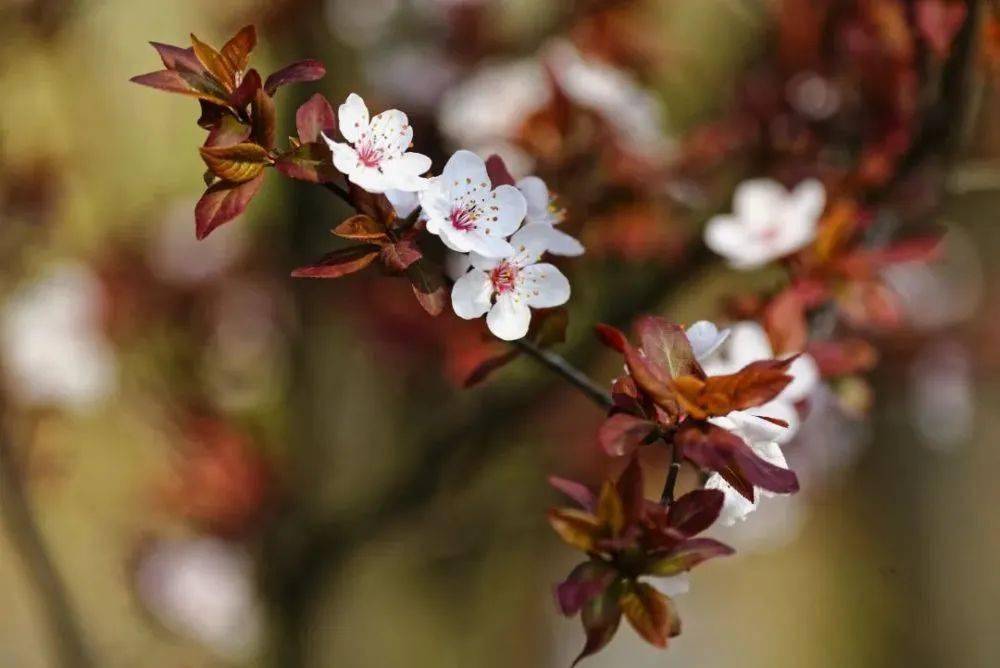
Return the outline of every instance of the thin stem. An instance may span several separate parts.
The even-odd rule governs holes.
[[[667,506],[673,503],[674,499],[674,492],[681,464],[679,454],[679,449],[676,444],[671,444],[671,462],[666,480],[660,501],[662,505]]]
[[[88,668],[94,664],[87,651],[78,620],[72,606],[64,583],[46,547],[38,525],[31,510],[14,452],[5,433],[0,432],[0,510],[7,526],[7,532],[11,541],[20,553],[28,575],[41,601],[52,639],[52,646],[57,654],[57,665],[66,668]]]
[[[536,360],[549,369],[555,372],[579,390],[600,407],[606,410],[612,407],[613,403],[609,392],[603,389],[585,374],[571,364],[563,357],[555,353],[541,348],[526,339],[512,341],[512,345]]]
[[[340,198],[346,203],[353,207],[354,205],[351,201],[348,191],[338,184],[330,182],[320,184],[326,189]]]

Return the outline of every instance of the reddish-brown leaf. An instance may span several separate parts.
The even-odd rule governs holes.
[[[591,513],[596,510],[597,497],[591,489],[581,483],[553,476],[548,477],[549,484],[555,489],[578,503],[581,507]]]
[[[488,176],[494,189],[501,185],[509,185],[513,186],[517,183],[510,173],[504,161],[499,155],[493,154],[485,162]]]
[[[241,82],[230,96],[231,107],[242,111],[247,105],[253,102],[262,85],[260,75],[255,69],[251,69],[243,78]]]
[[[237,184],[223,181],[211,186],[200,199],[195,208],[196,226],[196,235],[198,239],[203,239],[216,228],[240,215],[259,190],[263,180],[263,173],[244,183]]]
[[[447,301],[448,295],[442,273],[439,268],[422,258],[411,265],[407,270],[407,274],[410,280],[413,291],[418,301],[427,313],[433,316],[441,315]]]
[[[193,97],[222,106],[228,105],[225,92],[217,91],[208,79],[195,74],[171,70],[158,71],[130,78],[131,82],[169,92],[177,93]]]
[[[644,316],[637,320],[636,327],[641,349],[650,362],[650,366],[662,380],[685,375],[704,376],[701,368],[696,359],[686,334],[680,326],[660,317]]]
[[[605,481],[601,488],[601,492],[598,498],[596,514],[601,525],[610,528],[613,536],[620,535],[625,527],[625,516],[622,501],[615,486],[609,481]]]
[[[196,74],[205,74],[204,68],[198,60],[192,48],[185,48],[154,42],[149,42],[159,55],[165,67],[170,70],[178,70],[185,71]]]
[[[620,585],[613,583],[601,595],[592,597],[582,608],[581,617],[586,636],[586,640],[584,648],[571,665],[575,666],[583,659],[599,651],[609,643],[614,636],[619,626],[621,617],[621,609],[618,602]]]
[[[232,38],[224,45],[221,51],[221,55],[226,58],[235,71],[240,72],[246,70],[249,62],[249,55],[255,47],[257,42],[257,37],[255,28],[252,24],[244,27]]]
[[[627,338],[622,331],[612,326],[601,323],[595,326],[595,333],[600,341],[608,347],[620,353],[624,354],[626,345],[628,344]]]
[[[332,163],[332,158],[328,147],[323,142],[315,142],[299,146],[278,157],[275,163],[275,168],[287,177],[312,183],[327,183],[336,180],[339,176]]]
[[[759,457],[740,437],[716,425],[688,419],[683,423],[675,436],[675,446],[680,447],[683,456],[699,467],[719,473],[732,487],[749,500],[754,500],[754,486],[778,493],[792,493],[798,491],[798,479],[793,471],[773,465]]]
[[[786,372],[794,358],[782,360],[764,360],[753,362],[734,374],[710,377],[704,380],[691,376],[681,376],[671,381],[671,386],[682,409],[693,418],[700,420],[713,416],[723,416],[735,410],[743,410],[764,404],[777,396],[793,380]]]
[[[724,500],[724,494],[718,490],[700,489],[688,493],[674,501],[669,508],[667,521],[669,526],[679,531],[686,536],[691,537],[705,530],[715,522],[721,511]]]
[[[250,136],[251,132],[251,128],[230,114],[223,114],[209,132],[204,145],[206,147],[228,147],[245,142]]]
[[[598,431],[598,442],[607,454],[614,457],[618,457],[628,455],[646,439],[656,428],[656,423],[625,413],[617,413],[605,419]]]
[[[572,547],[585,552],[594,552],[596,542],[602,535],[604,526],[600,520],[589,512],[568,508],[551,509],[548,514],[549,523],[562,540]]]
[[[692,538],[677,545],[669,554],[655,559],[645,568],[645,573],[650,575],[667,577],[676,575],[688,571],[703,562],[716,557],[732,555],[735,551],[730,547],[712,538]]]
[[[222,180],[234,183],[242,183],[258,177],[269,160],[266,150],[257,144],[245,142],[228,146],[204,146],[199,149],[202,157],[209,169]]]
[[[236,70],[225,57],[211,46],[199,40],[195,35],[191,34],[192,47],[195,55],[207,71],[228,93],[232,93],[236,88]]]
[[[258,85],[255,92],[252,104],[252,135],[257,143],[269,150],[274,149],[276,138],[276,111],[273,99]],[[250,71],[256,74],[255,70]]]
[[[655,646],[662,648],[667,646],[671,630],[670,612],[665,597],[651,586],[645,583],[634,583],[619,598],[619,605],[626,618],[639,635]]]
[[[638,457],[633,457],[619,478],[616,484],[616,491],[621,500],[626,528],[635,525],[642,516],[645,505],[643,474],[640,462]]]
[[[364,214],[357,214],[345,220],[332,230],[333,234],[349,239],[377,242],[387,241],[387,231],[385,226],[381,223]]]
[[[300,106],[296,112],[296,125],[299,141],[304,144],[320,141],[322,133],[330,133],[337,127],[337,119],[335,111],[324,96],[318,93],[310,98],[307,102]]]
[[[281,86],[293,83],[308,82],[320,79],[326,74],[325,66],[321,62],[314,60],[304,60],[290,65],[270,75],[264,83],[265,90],[272,95]]]
[[[592,560],[580,564],[574,568],[567,578],[556,587],[556,600],[561,612],[565,615],[570,617],[575,615],[594,597],[602,594],[614,580],[617,574],[613,567],[602,561]]]
[[[372,244],[362,244],[334,251],[325,255],[318,262],[294,270],[291,275],[297,278],[337,278],[357,272],[367,267],[378,257],[379,247]]]
[[[381,258],[384,266],[389,270],[395,272],[402,272],[408,269],[412,265],[423,257],[422,253],[413,238],[405,238],[398,241],[385,244],[382,248],[381,253]]]

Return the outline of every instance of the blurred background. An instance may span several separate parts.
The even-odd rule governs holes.
[[[620,360],[599,350],[590,329],[598,321],[625,325],[643,311],[682,321],[727,318],[733,296],[780,286],[780,272],[737,273],[701,249],[700,228],[711,214],[728,208],[733,186],[747,177],[815,175],[869,206],[887,229],[931,225],[945,232],[946,257],[933,265],[899,265],[886,272],[879,305],[844,298],[851,325],[881,353],[876,369],[830,379],[817,394],[789,459],[803,481],[802,494],[769,502],[736,530],[715,532],[739,553],[698,570],[678,603],[685,630],[666,653],[651,649],[627,627],[589,666],[1000,666],[1000,513],[998,291],[1000,14],[987,2],[872,0],[176,0],[167,4],[118,0],[2,0],[0,9],[0,344],[4,413],[0,581],[0,665],[458,667],[567,666],[583,645],[579,622],[558,616],[550,593],[577,558],[549,532],[543,511],[556,501],[544,481],[549,472],[594,481],[607,468],[593,437],[602,416],[582,396],[520,359],[471,390],[461,387],[473,368],[504,349],[483,336],[481,324],[425,315],[404,284],[369,272],[334,281],[294,282],[288,272],[333,247],[328,231],[349,213],[329,192],[272,175],[246,215],[196,243],[192,209],[203,188],[196,103],[127,83],[130,77],[159,67],[149,40],[186,46],[189,31],[217,46],[248,22],[261,36],[252,64],[264,73],[305,57],[327,63],[326,79],[278,92],[279,138],[292,132],[294,109],[316,91],[338,104],[355,90],[375,109],[402,108],[415,126],[415,149],[432,156],[438,169],[457,147],[502,154],[516,176],[538,172],[556,189],[589,253],[563,265],[574,283],[567,342],[558,350],[604,383],[620,371]]]

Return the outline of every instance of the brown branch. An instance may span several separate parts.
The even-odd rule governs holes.
[[[602,409],[607,410],[612,407],[612,400],[609,392],[603,389],[584,373],[572,365],[564,358],[556,353],[541,348],[534,343],[526,339],[512,341],[511,345],[538,361],[542,366],[554,372],[576,388]]]
[[[66,587],[47,549],[39,527],[32,513],[21,473],[21,469],[8,435],[0,429],[0,507],[11,543],[20,554],[29,579],[39,597],[48,626],[56,664],[64,668],[88,668],[94,664],[87,650],[78,619],[71,604]]]

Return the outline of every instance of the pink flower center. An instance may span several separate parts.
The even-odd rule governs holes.
[[[450,221],[453,227],[458,230],[467,231],[471,230],[475,228],[476,215],[474,209],[466,209],[453,209],[450,215]]]
[[[502,294],[514,290],[516,284],[518,273],[518,267],[505,261],[501,261],[499,265],[493,269],[490,275],[494,290],[498,294]]]
[[[359,161],[366,167],[373,168],[377,168],[384,157],[381,150],[376,149],[369,141],[362,139],[357,146],[357,152]]]

